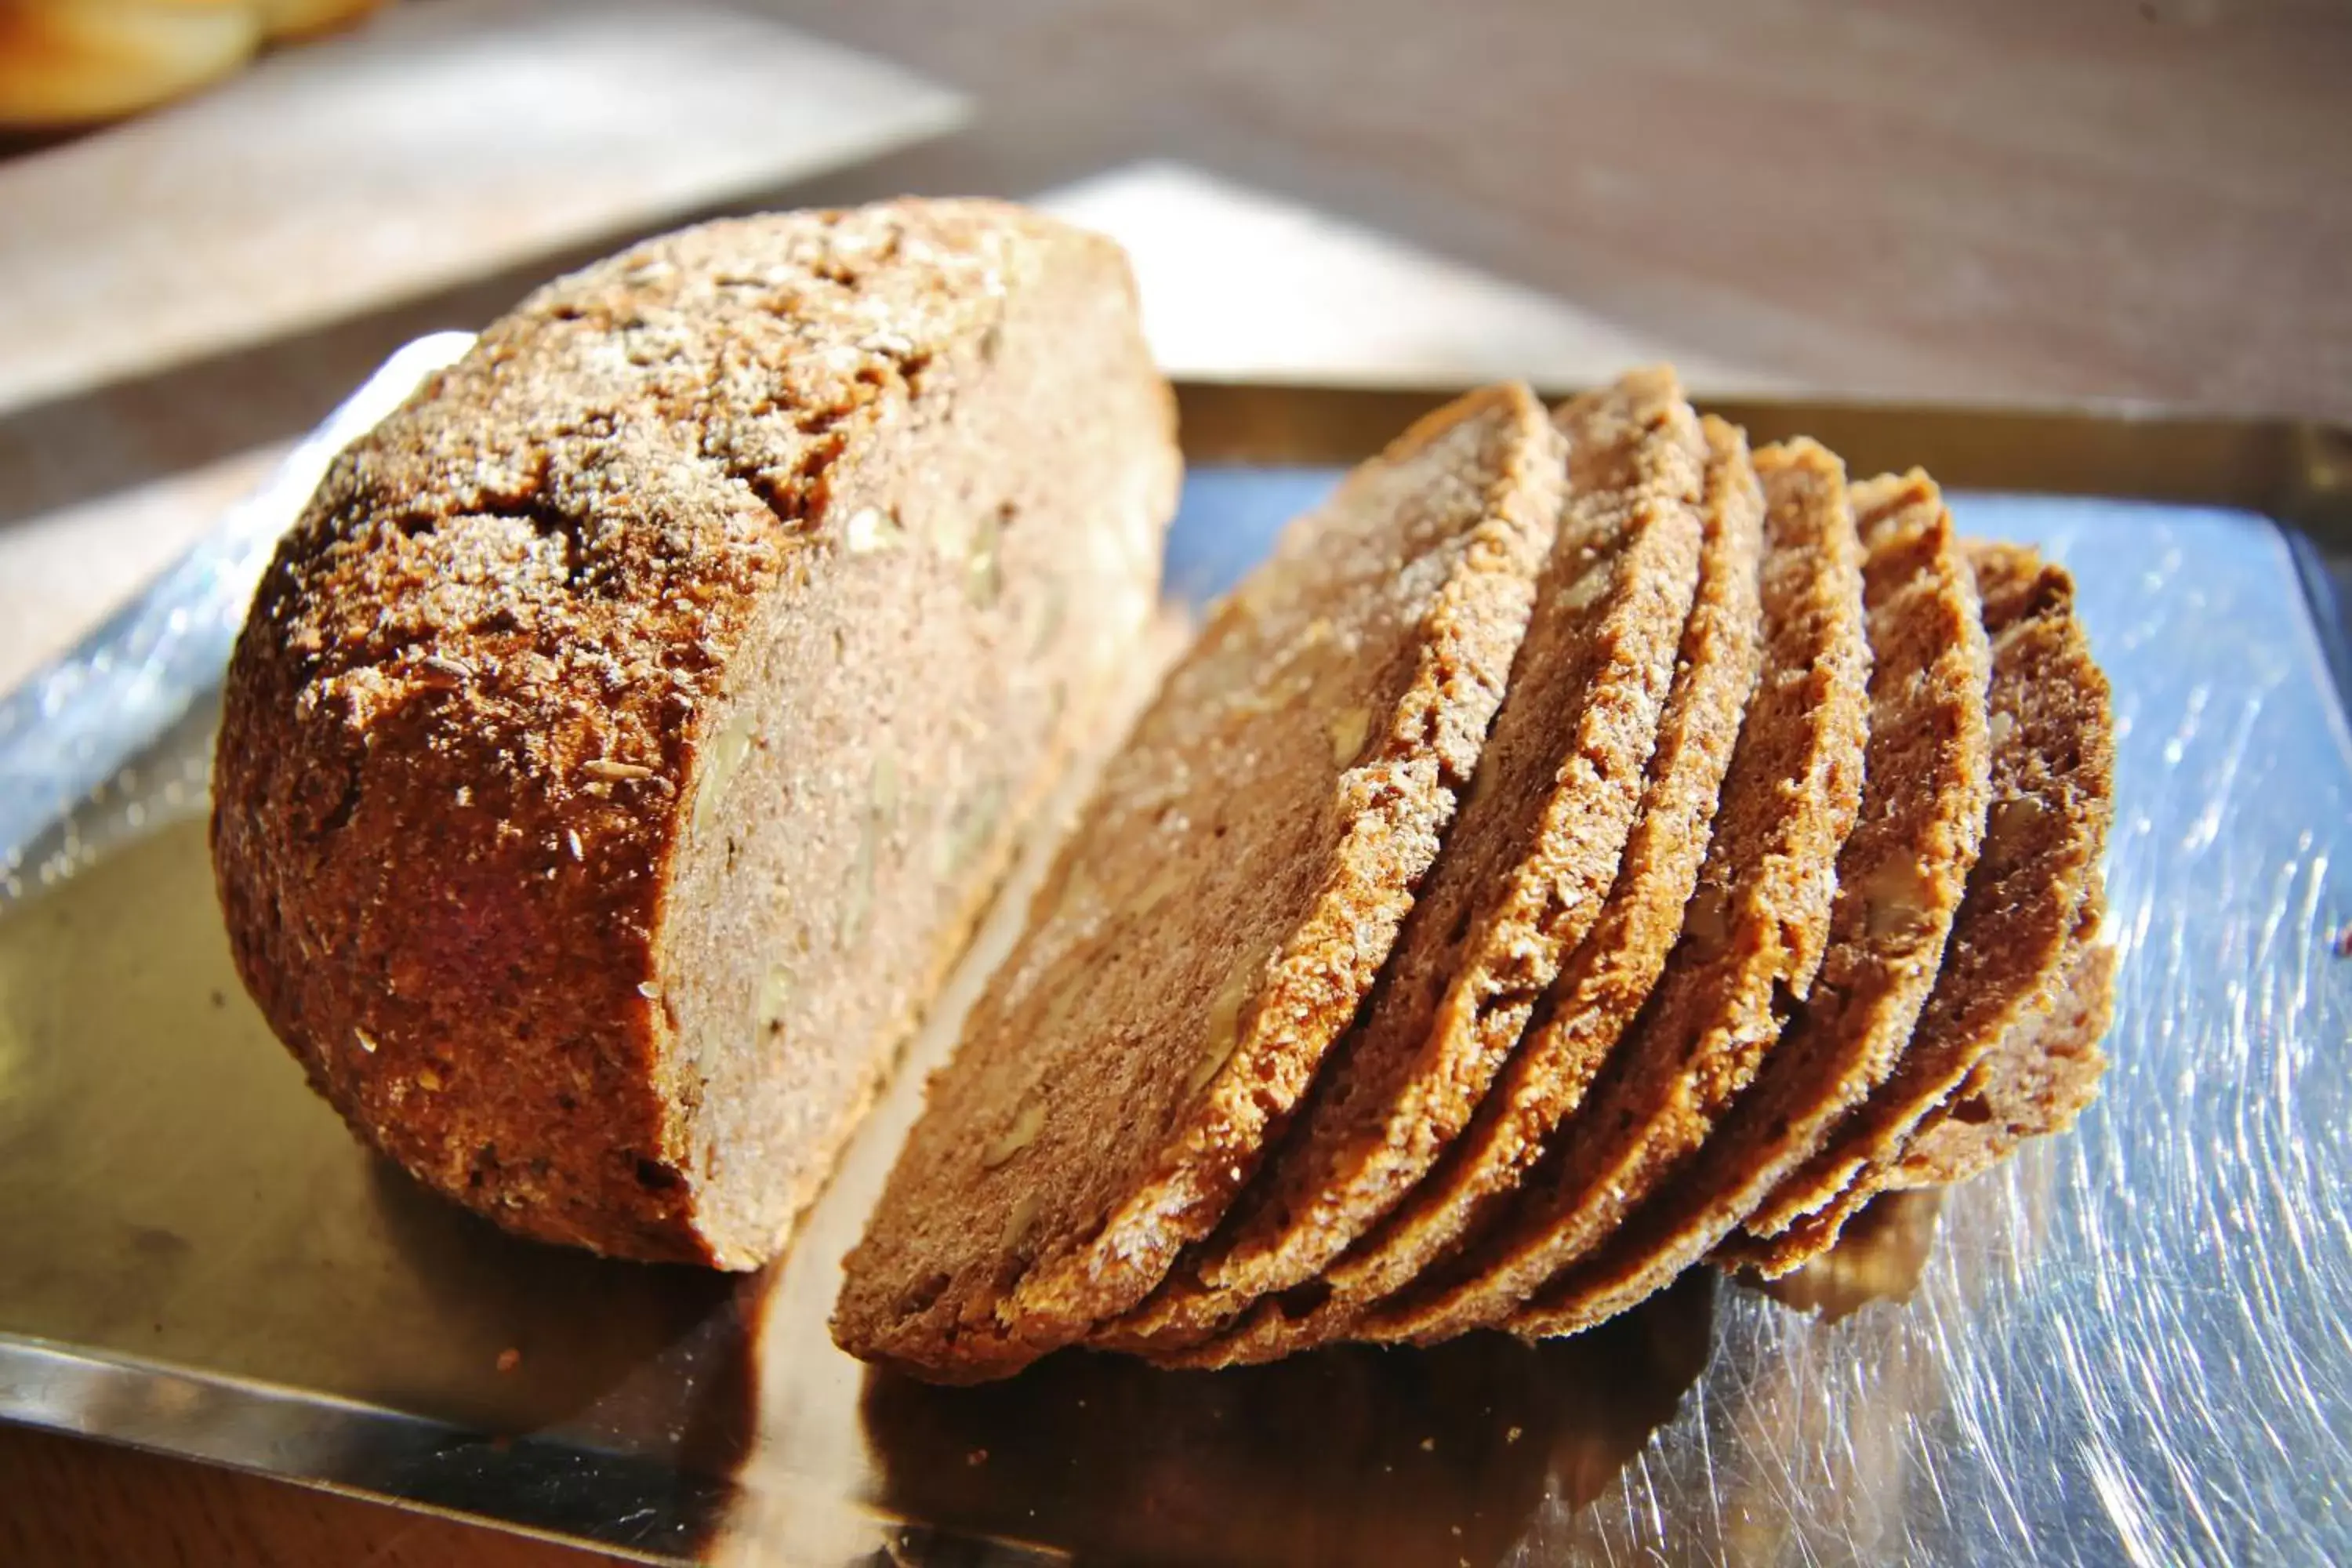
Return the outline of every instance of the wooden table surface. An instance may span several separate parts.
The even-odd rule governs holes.
[[[1,155],[0,687],[61,647],[161,564],[393,347],[428,328],[478,324],[549,272],[695,211],[962,189],[1043,199],[1129,241],[1163,358],[1192,374],[1601,377],[1643,356],[1675,356],[1702,390],[1776,388],[2007,404],[2108,400],[2351,422],[2352,9],[2317,0],[1981,0],[1855,7],[1821,0],[1498,0],[1443,9],[1404,0],[755,0],[553,9],[524,0],[419,0],[350,37],[281,56],[198,101],[93,135]],[[0,1428],[0,1562],[556,1564],[602,1558],[351,1499],[19,1429]],[[510,142],[464,108],[522,58],[543,101]]]

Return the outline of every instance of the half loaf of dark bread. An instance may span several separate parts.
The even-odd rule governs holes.
[[[1141,339],[1128,268],[1113,245],[1004,205],[908,201],[856,210],[722,221],[653,240],[541,289],[335,466],[268,572],[232,663],[217,756],[213,850],[236,965],[272,1026],[355,1129],[428,1184],[522,1234],[635,1258],[755,1267],[780,1248],[979,911],[1028,805],[1093,723],[1096,692],[1150,614],[1178,473],[1171,399]]]

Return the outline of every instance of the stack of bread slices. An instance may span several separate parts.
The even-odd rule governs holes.
[[[1821,1254],[1874,1194],[1960,1179],[2071,1121],[2094,1094],[2112,992],[2112,952],[2097,942],[2113,759],[2107,689],[2074,615],[2069,575],[2029,549],[1961,538],[1927,476],[1850,477],[1833,453],[1803,439],[1752,451],[1743,431],[1693,411],[1669,371],[1647,370],[1549,412],[1516,384],[1477,391],[1424,418],[1343,482],[1214,613],[1106,772],[929,1099],[847,1269],[833,1330],[845,1349],[937,1381],[982,1380],[1077,1343],[1197,1368],[1264,1361],[1337,1341],[1425,1343],[1484,1327],[1531,1337],[1570,1333],[1628,1309],[1701,1261],[1779,1275]]]

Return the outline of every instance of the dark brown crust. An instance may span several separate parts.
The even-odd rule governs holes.
[[[2113,1018],[2116,950],[2103,942],[2083,943],[2060,976],[2061,987],[2052,1008],[2022,1017],[1948,1099],[1923,1119],[1885,1178],[1885,1190],[1947,1185],[1971,1179],[2004,1158],[2028,1139],[2066,1130],[2095,1099],[2107,1062],[2099,1044]]]
[[[2113,752],[2108,690],[2074,617],[2070,575],[2026,548],[1970,543],[1992,649],[1992,798],[1984,848],[1970,879],[1935,988],[1891,1076],[1841,1122],[1824,1150],[1774,1193],[1772,1205],[1718,1251],[1718,1260],[1777,1277],[1831,1246],[1840,1226],[1878,1190],[1915,1128],[1967,1078],[2028,1010],[2051,999],[2052,983],[2098,898],[2097,868],[2111,813]]]
[[[845,546],[845,500],[903,426],[938,417],[1006,307],[1055,258],[1076,256],[1123,291],[1123,267],[1104,243],[994,203],[918,203],[708,225],[648,242],[538,291],[336,464],[266,574],[230,668],[215,770],[215,861],[236,966],[274,1027],[348,1121],[429,1185],[524,1234],[627,1257],[750,1266],[780,1243],[778,1215],[723,1225],[694,1157],[697,1082],[677,1036],[671,899],[692,812],[738,679],[732,661],[783,600],[818,597]],[[934,971],[1000,856],[986,848],[940,893],[937,930],[908,937]],[[1053,745],[1040,742],[1014,788],[1027,796]],[[893,1041],[878,1034],[841,1047],[884,1059]],[[815,1135],[797,1163],[829,1159]],[[856,1110],[826,1107],[834,1131]]]
[[[1607,1238],[1625,1214],[1701,1142],[1779,1034],[1783,1010],[1808,991],[1828,934],[1835,857],[1857,810],[1867,714],[1860,551],[1840,462],[1817,444],[1802,441],[1758,452],[1755,464],[1768,500],[1764,573],[1765,664],[1723,787],[1721,810],[1683,934],[1643,1013],[1579,1111],[1555,1130],[1550,1147],[1496,1226],[1356,1328],[1360,1337],[1429,1342],[1503,1321],[1544,1281]]]
[[[1167,1353],[1219,1332],[1255,1300],[1308,1280],[1400,1199],[1465,1123],[1559,965],[1597,919],[1624,849],[1696,584],[1705,485],[1705,436],[1670,371],[1642,371],[1561,408],[1555,416],[1569,443],[1569,503],[1474,786],[1361,1018],[1333,1048],[1284,1140],[1214,1236],[1189,1251],[1144,1306],[1092,1337],[1095,1343]],[[1220,1340],[1183,1364],[1230,1364],[1238,1348]],[[1283,1352],[1269,1342],[1255,1359]]]
[[[1929,992],[1984,829],[1990,786],[1986,701],[1990,657],[1975,584],[1936,486],[1919,473],[1855,485],[1852,500],[1866,551],[1864,572],[1871,652],[1870,726],[1861,815],[1839,854],[1831,942],[1809,1001],[1791,1019],[1753,1083],[1678,1175],[1632,1215],[1596,1253],[1549,1283],[1513,1318],[1513,1331],[1531,1337],[1572,1333],[1636,1304],[1706,1255],[1891,1068]]]
[[[1557,525],[1564,467],[1559,437],[1524,387],[1477,393],[1420,423],[1287,533],[1274,557],[1220,611],[1112,764],[1034,908],[1029,928],[974,1011],[954,1059],[939,1076],[846,1272],[833,1333],[851,1352],[950,1382],[1004,1374],[1137,1304],[1164,1276],[1179,1247],[1210,1231],[1370,985],[1478,757]]]
[[[1479,1209],[1507,1197],[1551,1127],[1574,1106],[1599,1058],[1637,1011],[1663,967],[1704,855],[1725,771],[1763,654],[1759,588],[1762,503],[1743,432],[1710,416],[1701,422],[1708,448],[1698,580],[1634,823],[1599,918],[1535,1008],[1528,1030],[1468,1124],[1400,1206],[1324,1271],[1314,1289],[1261,1303],[1213,1347],[1224,1362],[1255,1362],[1342,1338],[1368,1308],[1403,1286],[1465,1232]]]

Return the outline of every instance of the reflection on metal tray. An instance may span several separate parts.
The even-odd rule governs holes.
[[[1933,1205],[1890,1210],[1874,1254],[1911,1295],[1817,1319],[1698,1272],[1643,1310],[1580,1339],[1535,1348],[1485,1336],[1424,1353],[1345,1349],[1229,1374],[1162,1373],[1118,1359],[1065,1354],[1003,1385],[942,1391],[870,1373],[833,1349],[823,1328],[838,1267],[957,1015],[1011,927],[1003,906],[784,1265],[757,1282],[604,1262],[517,1242],[418,1194],[361,1151],[309,1091],[235,984],[212,900],[200,817],[215,672],[266,543],[331,447],[455,344],[443,341],[402,364],[215,549],[112,625],[87,658],[0,706],[0,1415],[439,1506],[662,1559],[1022,1562],[1066,1557],[1240,1562],[2309,1562],[2352,1556],[2342,1478],[2352,1471],[2352,1226],[2334,1199],[2352,1183],[2352,963],[2335,945],[2352,911],[2352,748],[2289,535],[2243,510],[1975,493],[1955,501],[1964,528],[2043,543],[2078,571],[2083,615],[2116,683],[2120,746],[2111,928],[2126,961],[2107,1093],[2077,1130]],[[1957,484],[2077,486],[2055,464],[2071,452],[2102,489],[2270,504],[2329,527],[2311,436],[2223,426],[2150,447],[2146,425],[1788,408],[1738,411],[1762,428],[1814,427],[1867,463],[1919,458]],[[1413,395],[1194,387],[1185,396],[1194,473],[1170,555],[1171,591],[1195,601],[1227,585],[1346,458],[1403,424]]]

